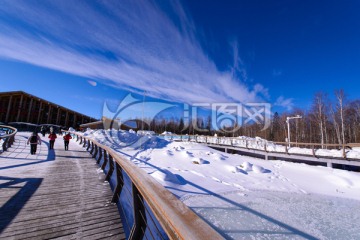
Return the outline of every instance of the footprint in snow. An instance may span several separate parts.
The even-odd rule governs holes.
[[[201,177],[205,177],[206,176],[202,174],[193,170],[190,170],[190,172],[196,175]]]
[[[246,189],[242,186],[238,184],[234,183],[233,186],[240,189],[244,190]]]
[[[218,182],[221,182],[221,180],[215,177],[211,177],[212,179]]]

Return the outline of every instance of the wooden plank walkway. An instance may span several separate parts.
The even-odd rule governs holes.
[[[110,203],[112,193],[108,184],[104,182],[105,175],[99,171],[94,159],[75,141],[71,140],[68,151],[64,151],[63,141],[60,136],[55,143],[55,150],[49,150],[48,137],[42,138],[42,144],[35,155],[30,155],[30,148],[26,143],[28,133],[18,133],[14,144],[8,151],[0,154],[0,239],[125,239],[124,233],[117,206]]]

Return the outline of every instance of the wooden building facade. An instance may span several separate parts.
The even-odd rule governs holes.
[[[40,98],[21,91],[16,91],[12,92],[0,92],[0,122],[7,124],[11,122],[24,122],[36,124],[52,124],[67,127],[72,127],[76,128],[82,124],[97,121],[96,119],[74,111]]]

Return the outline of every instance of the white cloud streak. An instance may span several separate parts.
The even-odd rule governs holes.
[[[279,96],[274,104],[274,106],[277,106],[285,108],[287,111],[291,111],[293,108],[294,107],[293,100],[292,98],[285,98],[282,96],[280,96],[280,98]]]
[[[240,58],[235,54],[233,68],[228,71],[222,72],[218,70],[213,60],[207,56],[196,37],[196,27],[178,1],[170,1],[170,7],[175,15],[171,17],[162,10],[162,6],[148,0],[98,1],[43,1],[39,2],[29,1],[10,0],[1,2],[0,9],[0,57],[11,59],[35,65],[94,79],[104,84],[134,92],[146,91],[148,96],[172,101],[188,103],[209,102],[239,102],[243,103],[261,101],[263,96],[267,97],[267,89],[261,85],[247,86],[243,80],[233,74],[234,69],[238,70]],[[174,16],[180,25],[174,23]],[[238,45],[234,45],[237,54]]]
[[[87,82],[92,86],[96,87],[97,86],[97,82],[92,80],[88,80]]]

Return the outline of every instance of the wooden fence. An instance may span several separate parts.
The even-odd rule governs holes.
[[[6,151],[12,145],[15,140],[15,136],[17,132],[17,129],[13,127],[2,125],[0,125],[0,131],[4,132],[6,134],[0,135],[0,141],[2,144],[2,151]]]
[[[131,189],[128,193],[132,195],[132,212],[134,221],[132,225],[128,239],[142,239],[146,233],[154,239],[161,239],[163,229],[166,234],[165,238],[174,239],[223,239],[223,237],[191,210],[174,195],[153,178],[130,161],[122,157],[112,149],[92,139],[78,133],[70,132],[76,135],[76,140],[88,150],[101,166],[101,169],[107,170],[106,176],[106,180],[110,181],[113,176],[116,180],[112,200],[113,204],[118,202],[122,191],[126,191],[125,188],[126,181],[124,179],[125,174],[131,179]],[[162,229],[157,228],[158,223],[161,225]]]
[[[342,150],[342,158],[345,159],[347,158],[346,154],[346,150],[355,147],[360,147],[360,143],[334,144],[305,143],[289,142],[274,142],[263,140],[250,139],[246,138],[226,137],[209,136],[195,135],[164,135],[172,140],[187,141],[192,141],[200,143],[212,144],[222,146],[243,147],[241,148],[252,149],[267,152],[277,152],[275,151],[269,150],[269,146],[275,144],[284,147],[284,152],[279,151],[279,153],[283,153],[288,154],[291,147],[305,147],[312,150],[310,156],[316,157],[320,157],[320,155],[316,155],[316,151],[322,149],[335,149]],[[242,142],[243,144],[239,146],[235,142]],[[259,147],[251,147],[255,145]],[[321,157],[325,157],[323,154]]]

